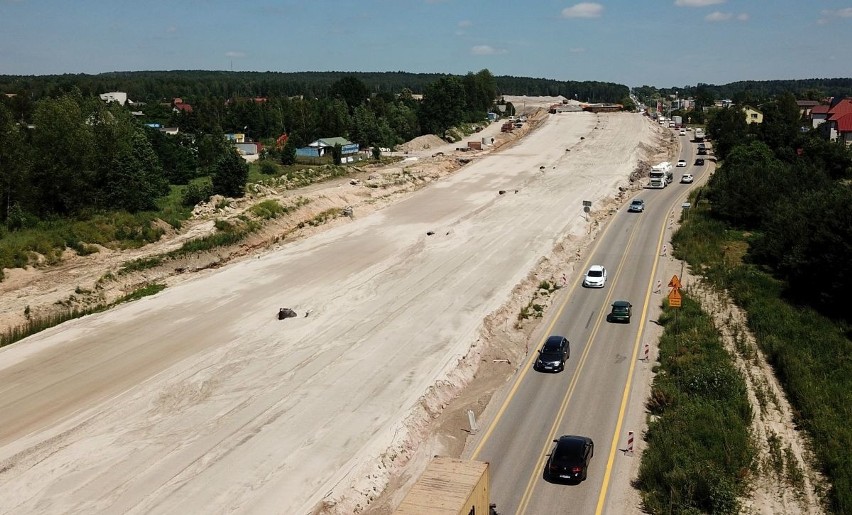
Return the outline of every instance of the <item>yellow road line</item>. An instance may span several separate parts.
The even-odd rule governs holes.
[[[600,515],[602,514],[609,486],[615,454],[622,429],[627,404],[629,396],[639,349],[643,335],[651,294],[653,290],[653,282],[656,276],[659,261],[658,257],[654,263],[646,292],[644,305],[638,334],[634,344],[633,354],[623,394],[617,422],[611,443],[611,447],[606,467],[602,486],[599,496],[595,514]],[[668,217],[663,221],[655,254],[659,257],[664,240],[666,227],[668,223]],[[674,205],[679,201],[675,199],[671,206],[670,212],[674,213]]]
[[[604,318],[605,308],[598,313],[597,320],[590,333],[588,343],[585,347],[580,361],[552,425],[545,444],[534,467],[516,512],[519,515],[525,513],[530,500],[538,477],[543,469],[547,454],[556,435],[558,426],[562,423],[569,404],[584,366],[596,339],[596,335]],[[612,280],[611,284],[616,283],[624,268],[624,264],[628,256],[628,252],[637,233],[638,222],[632,232],[625,247],[625,251],[616,269],[616,273]],[[611,300],[614,290],[611,286],[604,300],[603,306],[607,306]],[[602,234],[598,241],[603,239]]]
[[[490,437],[512,400],[524,378],[529,371],[534,360],[535,353],[534,352],[529,355],[521,373],[516,380],[511,389],[497,413],[472,453],[471,459],[476,460],[483,447]],[[565,296],[556,314],[552,319],[543,336],[534,350],[540,348],[544,341],[551,333],[556,323],[560,318],[571,296],[570,294]],[[603,235],[609,230],[611,223],[608,223],[602,232],[600,237],[596,238],[589,256],[585,262],[584,266],[588,268],[592,256],[596,250]],[[574,280],[570,290],[572,292],[576,289],[580,276],[578,275]]]

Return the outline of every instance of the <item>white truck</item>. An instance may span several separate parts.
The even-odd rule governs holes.
[[[660,189],[664,188],[673,181],[673,168],[671,162],[662,162],[651,167],[650,176],[649,188],[653,188]]]
[[[696,128],[694,132],[694,140],[700,142],[700,141],[704,141],[705,137],[704,129],[700,128]]]

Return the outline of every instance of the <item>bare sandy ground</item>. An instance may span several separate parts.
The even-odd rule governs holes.
[[[639,115],[570,113],[551,117],[522,144],[473,162],[468,167],[399,203],[253,259],[237,263],[125,307],[77,320],[2,350],[2,370],[62,358],[63,349],[85,350],[92,339],[108,343],[111,360],[155,342],[175,342],[161,352],[187,347],[197,350],[140,383],[94,405],[84,405],[62,420],[4,444],[0,451],[3,513],[166,513],[201,512],[306,513],[316,509],[345,514],[363,510],[397,470],[393,461],[416,448],[431,417],[473,378],[481,351],[483,320],[509,301],[514,287],[567,235],[585,236],[589,229],[581,211],[581,200],[603,201],[623,186],[641,158],[640,143],[652,140],[652,125]],[[311,315],[279,322],[273,315],[283,305]],[[32,369],[26,383],[39,383],[38,369]],[[3,389],[26,387],[11,381]]]

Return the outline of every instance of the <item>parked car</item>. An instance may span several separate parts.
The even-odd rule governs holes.
[[[619,322],[630,323],[632,311],[632,305],[629,301],[623,300],[618,300],[612,303],[611,310],[607,317],[607,322]]]
[[[558,372],[564,370],[565,362],[570,356],[570,346],[569,341],[564,336],[553,335],[548,337],[541,349],[534,365],[535,370]]]
[[[697,158],[694,163],[694,166],[704,166],[705,162],[705,159],[703,158]]]
[[[683,174],[681,178],[681,183],[685,184],[689,184],[693,182],[694,179],[692,174]]]
[[[633,212],[643,212],[645,207],[645,202],[641,199],[634,199],[629,206],[628,211]]]
[[[700,155],[707,155],[707,151],[706,148],[698,148],[697,150],[697,154]]]
[[[592,265],[586,273],[582,284],[584,287],[597,288],[603,288],[605,285],[607,277],[607,270],[601,265]]]
[[[682,159],[680,160],[678,160],[676,167],[686,167],[687,165],[686,160]]]
[[[555,445],[547,460],[546,469],[546,476],[548,480],[556,482],[562,481],[579,482],[587,479],[589,466],[594,454],[594,444],[591,438],[585,436],[569,435],[564,435],[554,441]]]

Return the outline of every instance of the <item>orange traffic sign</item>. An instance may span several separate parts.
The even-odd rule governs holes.
[[[668,296],[669,306],[673,308],[677,308],[681,307],[681,303],[682,299],[681,295],[677,289],[672,289]]]
[[[670,281],[668,285],[668,287],[679,289],[681,288],[681,283],[677,275],[674,275]]]

